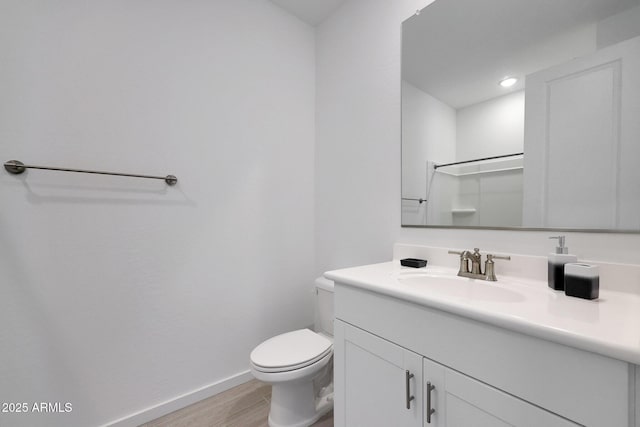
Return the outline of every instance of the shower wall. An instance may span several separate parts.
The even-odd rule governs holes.
[[[455,109],[403,80],[402,90],[402,223],[417,225],[502,226],[520,226],[522,222],[523,193],[522,188],[522,161],[511,158],[490,162],[439,168],[435,173],[429,165],[523,152],[524,133],[524,91],[519,91],[462,108]],[[425,204],[409,199],[429,198]]]
[[[453,206],[461,208],[472,208],[476,211],[472,213],[454,213],[453,220],[454,225],[473,226],[521,226],[523,214],[523,169],[512,169],[522,165],[522,161],[514,158],[508,158],[477,164],[458,167],[456,171],[462,175],[458,178],[459,192]],[[523,152],[524,138],[524,91],[518,91],[497,98],[462,108],[457,111],[457,161]],[[475,173],[475,169],[483,172]]]

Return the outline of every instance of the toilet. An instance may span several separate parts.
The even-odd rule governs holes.
[[[315,282],[316,291],[315,304],[315,332],[308,329],[301,329],[275,336],[258,345],[250,354],[250,366],[253,376],[259,380],[272,385],[271,403],[268,421],[269,427],[308,427],[332,409],[333,401],[333,282],[320,276]]]

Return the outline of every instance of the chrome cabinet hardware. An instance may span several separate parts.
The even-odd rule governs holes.
[[[407,409],[411,409],[411,401],[413,401],[415,397],[410,393],[410,381],[414,376],[414,374],[411,374],[409,370],[405,370],[406,378],[405,376],[406,382],[406,407]]]
[[[427,391],[426,406],[426,421],[429,425],[431,422],[431,416],[435,413],[435,409],[433,408],[432,407],[431,393],[434,389],[435,391],[435,386],[430,383],[432,382],[427,382],[427,388],[426,393]]]

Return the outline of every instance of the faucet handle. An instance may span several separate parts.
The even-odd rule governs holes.
[[[491,254],[487,254],[487,258],[485,262],[485,280],[490,281],[497,281],[495,273],[494,264],[495,264],[493,260],[496,259],[506,260],[510,260],[512,258],[509,256],[500,256]]]
[[[468,253],[468,251],[456,251],[450,250],[449,249],[448,254],[460,255],[460,262],[458,276],[462,273],[468,273],[469,271],[468,258],[467,259]]]
[[[511,257],[509,256],[500,256],[491,254],[487,254],[487,261],[495,259],[507,260],[511,260]]]

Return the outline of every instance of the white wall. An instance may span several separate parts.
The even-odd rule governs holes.
[[[71,414],[0,415],[0,424],[16,426],[99,425],[200,389],[200,399],[234,382],[215,384],[234,374],[245,380],[250,350],[267,336],[311,324],[314,259],[314,128],[315,68],[313,29],[264,0],[155,1],[5,0],[0,8],[0,147],[3,161],[16,158],[27,163],[178,176],[179,184],[170,189],[161,181],[67,174],[32,170],[19,177],[0,172],[0,270],[3,278],[0,287],[0,402],[72,402]],[[398,221],[383,217],[390,229]],[[130,420],[129,425],[144,421],[144,416]]]
[[[479,247],[509,253],[545,255],[554,247],[548,236],[558,233],[550,232],[400,228],[400,48],[401,22],[419,8],[418,1],[351,0],[319,27],[317,35],[317,70],[316,175],[317,207],[316,242],[318,271],[350,265],[383,261],[391,258],[393,241],[457,248]],[[640,263],[640,234],[586,233],[566,233],[570,251],[585,259]]]
[[[442,175],[434,174],[434,169],[427,167],[427,162],[436,163],[444,163],[456,158],[456,111],[451,107],[403,80],[402,89],[402,198],[428,198],[428,203],[421,203],[411,200],[402,200],[402,224],[424,224],[428,221],[433,224],[451,224],[451,196],[456,193],[455,182]]]
[[[456,160],[460,161],[519,152],[522,152],[524,144],[524,91],[521,90],[483,102],[465,107],[457,110],[457,156]]]
[[[640,35],[640,6],[637,6],[607,18],[598,22],[597,27],[597,48],[600,49]]]
[[[457,161],[523,152],[524,141],[524,91],[521,90],[466,107],[457,110]],[[454,224],[466,226],[522,226],[523,187],[522,169],[462,176],[459,179],[460,194],[455,206],[463,208],[476,208],[476,213],[454,215]],[[484,170],[509,168],[520,159],[508,158],[482,164]],[[465,167],[471,168],[472,164]]]
[[[415,0],[391,1],[379,0],[349,0],[316,29],[316,35],[316,212],[316,271],[319,273],[328,269],[390,259],[400,220],[400,34],[400,22],[426,2]]]

